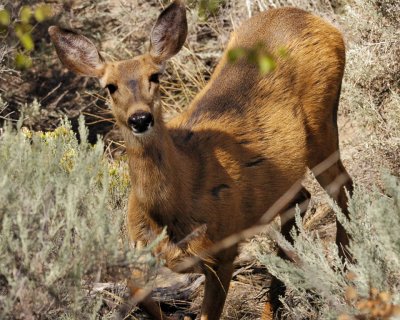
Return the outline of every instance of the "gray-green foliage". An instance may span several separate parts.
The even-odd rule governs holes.
[[[138,258],[146,268],[155,261],[143,252],[135,252],[121,236],[128,187],[115,178],[117,169],[104,159],[102,142],[93,146],[86,142],[86,130],[82,120],[80,126],[80,144],[67,123],[50,133],[34,133],[24,130],[14,130],[8,125],[0,136],[0,318],[51,319],[62,317],[80,319],[93,318],[101,306],[101,297],[89,292],[92,283],[102,281],[104,277],[115,279],[125,277],[133,267],[140,267]]]
[[[382,176],[386,186],[383,194],[377,190],[370,192],[360,187],[356,188],[355,192],[349,203],[351,219],[347,221],[336,205],[332,203],[333,208],[345,225],[352,238],[349,249],[356,262],[348,265],[346,271],[338,255],[337,246],[333,243],[326,244],[315,233],[304,230],[298,216],[298,232],[292,231],[294,238],[294,244],[292,248],[300,258],[301,263],[297,265],[281,259],[273,254],[269,254],[260,246],[258,254],[259,260],[267,266],[269,271],[284,282],[287,287],[286,296],[282,299],[284,307],[284,313],[288,319],[336,319],[340,315],[356,316],[364,313],[360,310],[356,300],[350,301],[345,292],[350,288],[354,288],[359,299],[370,297],[370,290],[374,288],[379,292],[389,293],[391,297],[391,303],[398,305],[400,300],[400,179],[387,174]]]
[[[375,192],[369,193],[362,189],[354,195],[349,207],[352,219],[347,228],[353,237],[350,249],[357,263],[348,267],[356,276],[355,283],[360,293],[365,296],[371,287],[391,293],[396,304],[400,303],[400,232],[400,180],[394,176],[386,175],[383,178],[385,185],[384,194],[376,190]]]

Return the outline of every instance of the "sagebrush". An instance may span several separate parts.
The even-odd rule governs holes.
[[[346,219],[335,204],[331,203],[351,237],[349,250],[354,260],[353,264],[347,261],[345,265],[339,256],[336,245],[322,240],[315,231],[307,231],[304,227],[298,214],[297,223],[298,231],[292,230],[294,241],[293,247],[286,243],[298,257],[300,262],[296,265],[267,252],[263,246],[259,246],[258,257],[267,267],[272,274],[284,282],[287,288],[286,296],[282,297],[285,319],[336,319],[341,316],[345,319],[374,319],[379,318],[390,319],[396,316],[400,317],[400,214],[400,179],[386,173],[382,179],[385,183],[384,194],[376,188],[371,192],[362,187],[357,187],[353,196],[349,203],[350,221]],[[378,303],[373,301],[379,301],[379,294],[384,300]],[[372,301],[368,304],[361,301]]]
[[[94,318],[99,315],[103,301],[102,296],[91,291],[96,282],[124,280],[134,267],[149,270],[157,263],[147,250],[139,252],[134,250],[124,236],[124,224],[129,181],[125,167],[121,163],[110,162],[103,156],[104,146],[102,142],[92,145],[87,142],[86,128],[81,120],[79,132],[79,141],[67,122],[53,132],[32,132],[24,128],[16,130],[6,125],[0,137],[0,318],[27,319],[52,319],[62,317],[72,319]]]

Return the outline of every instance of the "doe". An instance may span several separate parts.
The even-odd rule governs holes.
[[[115,62],[104,61],[93,43],[84,36],[53,26],[48,29],[59,57],[66,67],[79,74],[99,78],[101,85],[109,89],[113,113],[125,140],[132,189],[129,197],[128,228],[131,239],[145,244],[149,242],[166,227],[168,236],[157,248],[172,271],[186,256],[201,256],[201,263],[186,272],[201,272],[205,274],[205,292],[201,312],[201,320],[220,319],[233,271],[233,262],[239,250],[236,245],[210,256],[204,255],[207,249],[222,239],[256,224],[269,207],[297,181],[303,177],[307,168],[313,168],[338,150],[337,112],[345,61],[345,49],[341,33],[327,22],[307,12],[294,8],[273,9],[259,14],[244,22],[232,35],[229,43],[209,82],[186,110],[168,123],[164,123],[160,105],[159,78],[165,67],[166,61],[179,52],[185,42],[187,34],[186,8],[181,1],[176,0],[161,13],[150,34],[150,47],[148,52],[132,59]],[[261,43],[268,52],[276,55],[276,68],[268,74],[260,73],[258,67],[245,58],[233,63],[228,62],[228,50],[235,48],[251,49]],[[339,159],[316,178],[325,189],[339,176],[347,176],[347,182],[334,197],[347,216],[345,187],[351,191],[352,182]],[[337,243],[342,256],[349,239],[341,224],[337,221]],[[166,319],[150,299],[143,303],[156,319]],[[294,224],[294,219],[289,219],[281,230],[289,238],[289,231]],[[205,231],[196,237],[187,236],[203,226]],[[283,48],[287,51],[284,57],[275,53]]]

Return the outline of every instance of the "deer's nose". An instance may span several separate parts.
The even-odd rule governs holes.
[[[135,134],[136,133],[143,133],[147,131],[150,127],[154,125],[154,119],[152,114],[148,112],[142,111],[138,111],[130,116],[127,121],[129,126],[130,127],[131,127]]]

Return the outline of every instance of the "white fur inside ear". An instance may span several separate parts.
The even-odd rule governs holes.
[[[165,67],[166,69],[165,63],[162,63],[160,66],[160,73],[164,73],[165,71]]]
[[[49,32],[51,39],[55,46],[58,56],[67,68],[77,73],[89,76],[98,77],[102,76],[104,62],[96,48],[96,47],[88,38],[70,31],[61,29],[57,27],[50,27]]]
[[[150,35],[150,54],[157,63],[163,63],[180,51],[185,41],[187,36],[187,30],[186,7],[179,1],[175,1],[162,12],[158,18],[156,23],[153,28]]]

